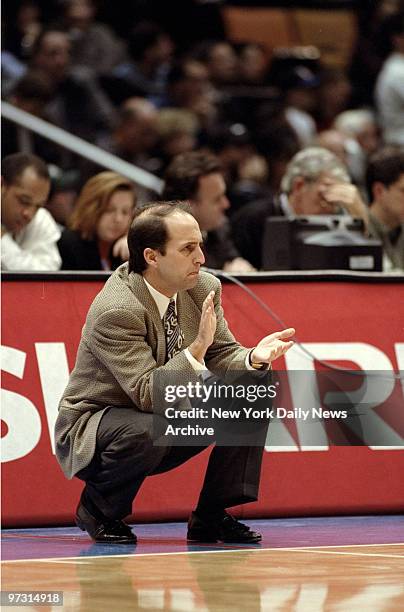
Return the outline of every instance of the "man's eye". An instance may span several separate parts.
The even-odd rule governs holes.
[[[19,197],[19,202],[22,206],[27,207],[31,207],[32,205],[31,203],[20,198]]]

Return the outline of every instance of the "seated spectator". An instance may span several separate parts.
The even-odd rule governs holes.
[[[353,109],[342,112],[338,115],[334,122],[334,127],[340,134],[346,138],[346,144],[347,164],[354,182],[359,186],[364,187],[365,179],[365,174],[368,156],[378,149],[380,142],[380,134],[375,115],[372,111],[365,109]]]
[[[28,71],[17,82],[7,97],[7,101],[18,108],[35,116],[43,117],[43,112],[52,95],[52,88],[51,84],[45,75],[35,71]],[[4,118],[1,123],[1,130],[2,150],[4,157],[17,151],[27,153],[34,153],[49,162],[52,158],[48,158],[47,153],[51,151],[52,147],[47,144],[49,142],[30,131],[9,120]]]
[[[341,113],[334,119],[334,128],[346,135],[356,140],[366,155],[370,155],[378,149],[380,142],[380,137],[379,128],[377,124],[376,118],[373,112],[367,109],[351,109]]]
[[[50,179],[47,166],[44,161],[34,155],[19,153],[15,153],[4,158],[2,164],[2,195],[1,210],[2,214],[1,237],[1,261],[3,270],[14,271],[30,271],[59,270],[61,262],[56,244],[60,236],[60,232],[55,222],[49,212],[43,208],[47,201],[50,189]]]
[[[383,65],[375,86],[375,94],[376,104],[379,115],[382,128],[384,141],[388,144],[396,144],[400,146],[404,144],[404,11],[390,17],[386,22],[385,26],[389,32],[389,36],[394,51],[389,55]]]
[[[158,113],[153,104],[144,98],[133,97],[126,100],[119,109],[116,124],[109,134],[104,134],[96,140],[97,146],[122,159],[152,172],[156,169],[149,166],[150,152],[156,144],[158,138],[157,125]],[[81,174],[83,183],[95,174],[102,171],[101,167],[92,162],[86,160],[81,162]]]
[[[158,114],[157,126],[157,130],[159,137],[156,153],[159,159],[159,166],[156,170],[160,175],[165,170],[175,156],[184,153],[191,151],[196,148],[199,129],[199,123],[194,113],[185,109],[175,108],[166,108],[160,110]]]
[[[122,91],[126,91],[125,97],[140,96],[145,97],[162,95],[166,89],[167,75],[174,46],[170,37],[158,24],[144,21],[137,24],[132,31],[129,38],[128,47],[129,59],[116,66],[111,75],[120,81],[110,86],[117,85]]]
[[[268,177],[268,171],[265,159],[257,153],[253,143],[253,138],[246,126],[240,123],[219,125],[207,134],[206,144],[209,149],[219,160],[223,176],[227,186],[228,196],[231,202],[231,208],[228,215],[233,215],[235,211],[247,202],[258,199],[265,188]]]
[[[298,65],[284,72],[280,81],[280,85],[284,93],[285,117],[295,131],[299,139],[301,147],[308,146],[312,141],[316,134],[316,125],[313,116],[316,109],[317,99],[317,89],[320,83],[318,76],[308,67],[302,65]]]
[[[95,21],[97,9],[93,0],[65,0],[63,4],[63,13],[62,25],[68,34],[72,45],[71,49],[72,65],[86,66],[99,75],[109,73],[118,63],[123,61],[125,54],[124,45],[107,25]]]
[[[33,45],[42,28],[42,22],[43,18],[39,0],[22,0],[15,4],[15,14],[6,16],[5,20],[6,24],[4,28],[2,45],[17,58],[23,62],[29,58],[31,51]]]
[[[336,129],[327,129],[329,130],[324,130],[318,133],[312,144],[316,146],[324,148],[330,151],[336,155],[343,163],[347,165],[347,142],[348,138],[342,133]]]
[[[255,140],[258,152],[265,159],[268,169],[268,191],[273,195],[279,191],[282,178],[291,159],[301,148],[298,136],[280,108],[276,106],[268,115],[264,113],[257,126]]]
[[[115,112],[112,104],[100,88],[92,71],[84,67],[72,67],[71,62],[71,45],[68,34],[63,31],[52,28],[42,32],[36,41],[31,61],[32,67],[45,74],[52,85],[52,97],[45,110],[45,114],[49,121],[70,132],[87,140],[94,142],[97,135],[111,128],[115,118]]]
[[[105,171],[91,178],[84,186],[79,195],[67,229],[65,229],[58,243],[59,250],[62,258],[62,270],[112,270],[119,266],[125,259],[125,254],[121,249],[131,222],[136,202],[136,198],[133,185],[130,181],[114,172]]]
[[[199,44],[193,51],[192,56],[197,60],[203,63],[207,68],[209,72],[210,78],[215,87],[220,88],[239,82],[238,58],[230,42],[224,41],[205,41]]]
[[[159,107],[169,107],[184,108],[194,113],[197,117],[202,127],[208,129],[217,118],[217,110],[214,98],[214,91],[209,76],[209,72],[204,64],[193,59],[187,58],[175,62],[169,71],[167,85],[167,94],[158,100]]]
[[[373,96],[374,88],[377,77],[384,62],[392,50],[390,38],[388,31],[388,23],[391,15],[399,12],[402,0],[362,0],[357,6],[357,28],[356,41],[353,49],[349,71],[349,75],[353,88],[350,106],[355,107],[374,104]]]
[[[242,45],[239,51],[239,73],[240,83],[250,86],[263,86],[267,84],[268,68],[268,52],[264,45],[256,42],[250,42]]]
[[[181,200],[188,200],[205,240],[204,249],[207,267],[219,269],[234,273],[249,272],[253,271],[253,267],[239,255],[229,235],[229,227],[225,212],[230,207],[230,203],[226,196],[226,185],[221,171],[221,167],[217,158],[207,153],[191,152],[177,156],[169,166],[165,175],[166,181],[162,199],[166,201]]]
[[[367,218],[367,210],[358,190],[354,185],[350,184],[350,178],[346,168],[338,158],[331,152],[321,147],[309,147],[297,153],[292,159],[288,165],[282,180],[279,194],[273,198],[259,200],[247,205],[231,218],[234,242],[241,255],[250,261],[257,269],[261,269],[262,257],[262,245],[265,221],[268,216],[283,215],[287,216],[347,213],[366,222]]]
[[[384,266],[385,270],[396,269],[404,272],[404,148],[386,146],[374,154],[370,159],[366,177],[370,203],[369,222],[369,233],[379,239],[383,245],[385,257]]]
[[[359,144],[355,139],[336,129],[327,129],[318,133],[312,144],[314,146],[318,146],[327,149],[336,155],[347,168],[353,182],[363,191],[364,185],[364,177],[366,161],[365,155]]]

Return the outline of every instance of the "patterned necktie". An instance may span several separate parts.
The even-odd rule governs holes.
[[[173,298],[169,303],[167,310],[164,316],[163,321],[166,337],[166,347],[167,345],[166,356],[167,360],[171,359],[174,355],[180,351],[183,343],[184,337],[183,333],[179,325],[175,309],[175,301]]]

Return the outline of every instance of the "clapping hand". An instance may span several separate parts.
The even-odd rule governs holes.
[[[290,339],[295,333],[295,328],[289,328],[278,332],[273,333],[263,338],[257,345],[251,354],[251,361],[255,362],[271,364],[276,359],[282,356],[293,346],[294,342]]]

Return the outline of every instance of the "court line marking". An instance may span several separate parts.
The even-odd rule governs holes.
[[[393,555],[373,553],[360,553],[329,550],[327,551],[321,549],[329,548],[377,547],[384,546],[404,546],[404,542],[400,543],[357,544],[341,545],[330,545],[298,547],[270,548],[247,548],[212,550],[190,551],[176,551],[153,553],[139,553],[108,555],[95,555],[86,557],[80,556],[48,558],[4,560],[1,564],[22,563],[20,562],[68,563],[72,561],[86,561],[90,559],[123,558],[135,558],[155,556],[190,555],[191,554],[208,554],[250,552],[280,551],[307,552],[315,552],[331,554],[348,554],[368,557],[377,556],[381,557],[404,558],[404,555]]]
[[[308,553],[313,552],[319,554],[329,554],[346,555],[368,557],[380,557],[387,558],[404,559],[404,554],[402,555],[398,554],[396,555],[384,553],[366,553],[356,552],[340,551],[336,551],[316,550],[312,551],[307,549],[296,549],[296,552],[304,552]]]

